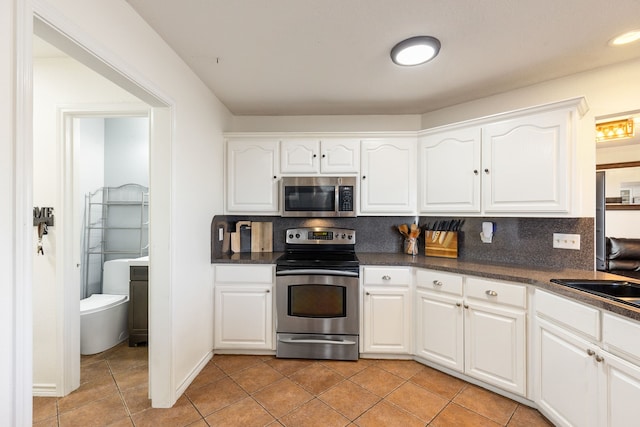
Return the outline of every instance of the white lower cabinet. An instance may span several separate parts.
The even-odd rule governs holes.
[[[361,351],[365,353],[378,353],[411,354],[411,323],[411,268],[381,267],[363,267],[363,307],[362,346]]]
[[[273,293],[273,265],[229,265],[227,266],[216,266],[216,280],[214,290],[214,349],[263,350],[274,350]]]
[[[610,341],[617,341],[615,336],[609,341],[606,325],[608,314],[603,314],[602,342],[600,338],[600,313],[596,309],[576,303],[562,297],[536,290],[536,325],[534,333],[534,344],[535,400],[539,407],[557,426],[627,426],[636,425],[638,416],[634,406],[640,399],[640,367],[632,360],[626,360],[616,353],[620,347],[611,345],[611,352],[605,350]],[[622,320],[636,336],[640,333],[640,323]],[[631,346],[635,346],[634,340],[626,336]],[[613,336],[620,331],[612,331]]]
[[[597,367],[590,352],[594,351],[594,346],[578,336],[541,319],[537,319],[536,356],[536,366],[534,370],[537,374],[537,382],[536,401],[542,410],[560,425],[571,426],[598,426],[598,418]]]
[[[415,355],[460,372],[464,372],[464,314],[462,308],[463,276],[424,270],[416,270],[416,304]]]
[[[420,269],[416,274],[416,355],[444,366],[461,372],[507,391],[522,395],[526,394],[526,288],[521,285],[486,280]]]

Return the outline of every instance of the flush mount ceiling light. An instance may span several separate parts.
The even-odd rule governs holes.
[[[640,29],[636,29],[638,30],[629,31],[620,35],[616,37],[610,41],[610,45],[617,46],[626,44],[634,42],[640,39]]]
[[[601,141],[629,138],[634,136],[634,119],[626,119],[624,120],[620,120],[596,124],[596,141],[600,142]]]
[[[417,36],[401,41],[392,48],[390,55],[393,62],[399,65],[408,66],[420,65],[434,58],[439,52],[441,45],[439,40],[430,36]]]

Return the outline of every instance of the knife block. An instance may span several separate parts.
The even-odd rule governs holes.
[[[452,231],[441,231],[427,230],[425,233],[425,255],[429,256],[451,258],[458,258],[458,232]]]

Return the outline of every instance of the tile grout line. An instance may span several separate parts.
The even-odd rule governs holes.
[[[127,404],[125,399],[121,388],[114,374],[114,371],[109,360],[105,358],[104,360],[107,364],[110,374],[115,384],[118,391],[118,394],[125,410],[127,417],[133,426],[135,427],[135,423],[133,419],[132,414]]]

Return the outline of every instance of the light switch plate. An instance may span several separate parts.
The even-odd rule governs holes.
[[[569,249],[576,250],[580,250],[580,234],[571,234],[553,233],[553,248]]]

